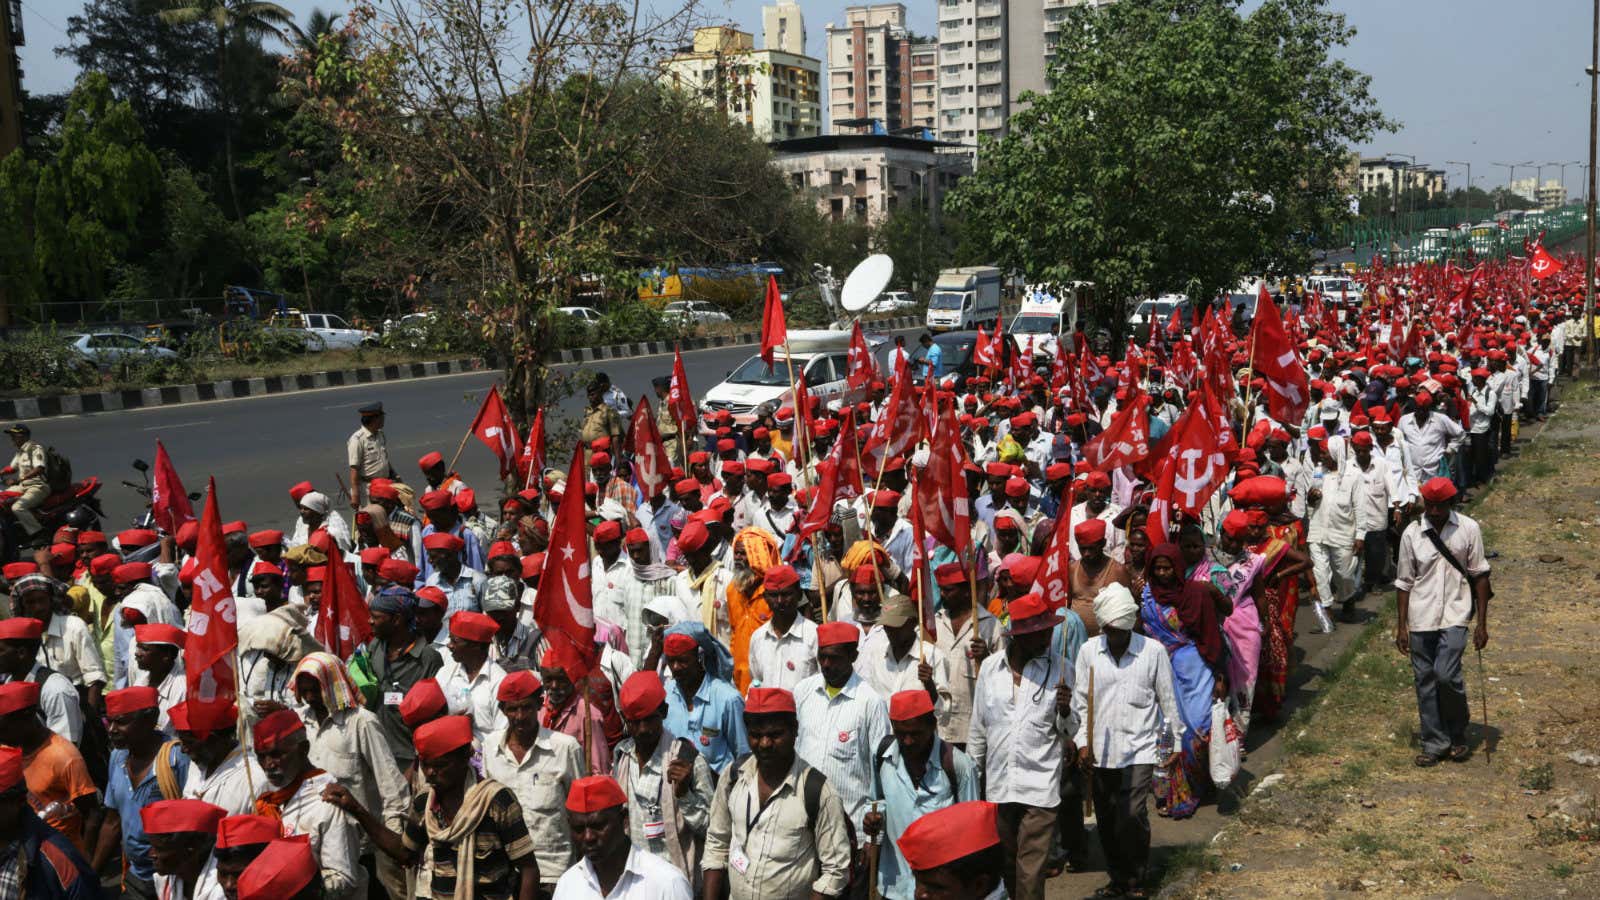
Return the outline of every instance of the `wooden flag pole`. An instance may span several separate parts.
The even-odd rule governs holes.
[[[473,436],[473,431],[469,428],[464,435],[447,468],[447,473],[454,471],[456,464],[468,441]]]

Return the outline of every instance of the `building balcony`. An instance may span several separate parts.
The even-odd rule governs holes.
[[[1003,37],[1003,30],[997,26],[990,26],[976,28],[976,37],[978,41],[999,40]]]

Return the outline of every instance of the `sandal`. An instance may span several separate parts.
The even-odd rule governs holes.
[[[1415,756],[1413,761],[1415,766],[1421,768],[1426,768],[1435,766],[1440,762],[1442,757],[1427,753],[1420,753]]]
[[[1448,759],[1453,762],[1462,763],[1471,757],[1471,750],[1469,746],[1465,745],[1456,745],[1451,747],[1448,753]]]
[[[1121,898],[1125,896],[1122,890],[1113,883],[1109,883],[1090,894],[1085,900],[1113,900],[1113,898]]]
[[[1134,887],[1126,890],[1122,896],[1128,900],[1147,900],[1149,895],[1142,887]]]

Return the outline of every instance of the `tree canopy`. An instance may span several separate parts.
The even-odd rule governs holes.
[[[1369,91],[1369,78],[1334,57],[1354,34],[1341,15],[1328,11],[1325,0],[1266,0],[1247,14],[1240,0],[1143,0],[1071,9],[1062,27],[1046,96],[1026,95],[1004,138],[981,146],[977,172],[958,187],[953,203],[964,214],[973,239],[992,260],[1039,280],[1089,280],[1113,303],[1164,290],[1185,290],[1208,298],[1250,271],[1292,271],[1309,263],[1309,238],[1346,216],[1347,203],[1338,182],[1351,148],[1388,126]]]

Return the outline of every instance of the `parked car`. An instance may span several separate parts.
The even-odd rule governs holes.
[[[306,349],[313,351],[336,349],[351,349],[359,347],[376,347],[379,343],[378,336],[371,331],[353,327],[340,316],[326,313],[306,313],[291,308],[273,317],[269,322],[269,326],[293,329],[303,329],[306,333]]]
[[[664,322],[682,327],[690,327],[698,325],[729,323],[732,318],[707,301],[674,301],[666,305],[662,312],[662,318]]]
[[[73,347],[86,358],[104,370],[130,357],[140,357],[152,359],[177,359],[179,354],[168,348],[146,343],[138,338],[119,332],[98,332],[94,333],[66,335]]]
[[[909,292],[899,291],[886,291],[866,308],[870,312],[881,313],[915,308],[919,305]]]
[[[1180,321],[1188,320],[1192,315],[1188,298],[1181,294],[1166,294],[1151,300],[1141,301],[1129,318],[1128,322],[1130,333],[1142,337],[1148,329],[1152,315],[1158,322],[1158,327],[1163,326],[1169,321],[1174,309],[1180,310]]]
[[[976,344],[977,331],[962,330],[941,333],[933,336],[932,340],[941,350],[939,371],[935,374],[939,380],[954,379],[953,389],[958,392],[965,390],[968,379],[982,374],[972,360]],[[919,385],[925,381],[924,372],[926,367],[921,365],[927,351],[919,345],[910,353],[913,382]],[[1013,353],[1017,351],[1014,337],[1008,335],[1000,349],[1001,371],[1009,367]]]
[[[559,307],[557,311],[568,316],[579,320],[590,326],[598,325],[603,317],[599,311],[591,307],[580,306],[572,307]]]

